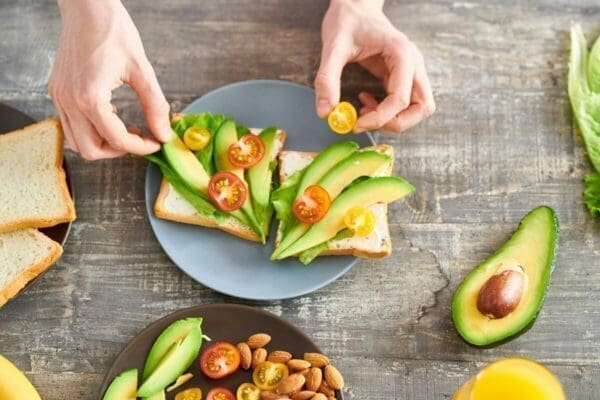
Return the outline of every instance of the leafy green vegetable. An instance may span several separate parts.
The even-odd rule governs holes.
[[[286,179],[277,190],[274,191],[271,196],[271,202],[275,210],[276,216],[280,222],[281,232],[285,234],[290,225],[290,222],[295,221],[292,210],[293,202],[297,192],[300,181],[306,168],[304,168],[295,172]]]
[[[586,204],[591,215],[596,217],[600,217],[600,172],[594,172],[593,173],[587,174],[584,179],[585,188],[584,195],[584,200]]]
[[[331,242],[348,238],[353,236],[352,232],[348,229],[344,229],[337,233],[335,237],[325,242],[306,250],[299,255],[299,260],[305,265],[306,265],[313,261],[322,251],[327,249]]]
[[[181,139],[187,129],[192,126],[199,126],[208,130],[211,134],[211,139],[207,146],[202,150],[194,153],[208,174],[212,175],[216,172],[216,168],[213,162],[213,156],[214,142],[212,139],[214,135],[226,118],[224,115],[220,114],[214,115],[208,112],[197,114],[187,114],[182,116],[179,120],[172,122],[172,128]]]
[[[573,112],[578,124],[584,140],[588,155],[596,171],[600,171],[600,45],[598,39],[593,48],[592,53],[588,55],[587,42],[580,25],[573,25],[571,29],[571,49],[569,65],[568,90]]]

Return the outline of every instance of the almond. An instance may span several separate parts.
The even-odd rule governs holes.
[[[328,396],[327,400],[338,400],[333,396]]]
[[[265,347],[271,340],[271,336],[267,334],[263,333],[257,333],[252,335],[248,338],[246,342],[249,347],[254,350],[255,349]]]
[[[292,396],[292,400],[309,400],[316,394],[314,391],[304,390],[297,393]]]
[[[341,390],[344,385],[344,381],[343,377],[337,368],[332,365],[327,365],[324,369],[324,377],[327,384],[331,389],[337,390]]]
[[[269,391],[262,391],[260,394],[260,396],[261,400],[279,400],[283,398],[279,395],[273,392]]]
[[[327,383],[324,381],[322,381],[320,387],[319,385],[318,392],[319,392],[327,396],[331,396],[335,397],[335,391],[329,387]]]
[[[316,367],[312,367],[306,375],[306,389],[312,391],[317,392],[321,384],[322,380],[322,370]]]
[[[251,367],[252,361],[252,354],[251,350],[248,345],[244,342],[237,343],[237,347],[240,353],[240,365],[242,369],[247,370]]]
[[[278,385],[276,389],[276,393],[283,395],[290,395],[297,392],[301,390],[305,383],[305,377],[300,374],[291,374],[286,378]]]
[[[317,353],[305,353],[303,359],[309,362],[310,362],[313,367],[322,368],[329,364],[329,359],[325,356],[323,354]]]
[[[311,399],[312,400],[327,400],[327,398],[324,394],[320,393],[316,393]]]
[[[287,364],[288,368],[293,371],[301,371],[310,368],[311,366],[310,362],[309,362],[305,360],[296,359],[292,359],[287,362]]]
[[[280,350],[276,350],[268,354],[267,359],[269,361],[273,362],[282,363],[284,364],[291,360],[292,356],[290,352]]]
[[[254,369],[260,364],[266,361],[267,353],[267,351],[263,348],[256,348],[252,353],[251,367]]]
[[[307,374],[309,373],[310,369],[311,368],[308,368],[295,372],[298,373],[306,377]]]

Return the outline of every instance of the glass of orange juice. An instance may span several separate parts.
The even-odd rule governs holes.
[[[553,373],[543,366],[531,360],[520,358],[508,358],[490,364],[464,385],[459,390],[454,396],[452,400],[566,400],[565,395],[560,383]]]

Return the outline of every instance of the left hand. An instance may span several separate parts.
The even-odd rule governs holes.
[[[382,128],[389,131],[401,132],[417,124],[435,111],[435,104],[429,80],[427,75],[423,56],[414,43],[392,25],[382,11],[383,2],[379,0],[332,0],[322,24],[322,39],[323,43],[321,64],[315,80],[317,114],[322,118],[326,117],[340,100],[340,85],[342,70],[347,63],[357,62],[382,82],[388,97],[379,103],[371,93],[363,92],[358,95],[363,106],[353,132]]]

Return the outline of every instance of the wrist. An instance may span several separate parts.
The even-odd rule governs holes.
[[[77,10],[83,8],[88,8],[98,6],[104,9],[108,9],[113,8],[116,6],[122,5],[120,0],[104,0],[100,1],[96,0],[56,0],[62,17],[71,10]]]

